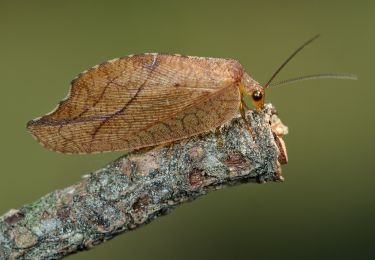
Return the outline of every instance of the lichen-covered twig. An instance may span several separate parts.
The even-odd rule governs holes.
[[[194,138],[175,143],[168,146],[134,152],[119,158],[102,169],[85,176],[81,182],[61,190],[57,190],[18,210],[11,210],[0,218],[0,259],[56,259],[80,250],[88,249],[120,233],[132,230],[151,221],[157,217],[165,214],[182,202],[189,201],[216,189],[231,185],[248,182],[282,181],[280,165],[287,160],[285,147],[280,136],[286,133],[286,129],[277,118],[271,105],[267,105],[263,112],[248,112],[247,116],[252,130],[248,126],[240,117],[235,118],[219,129]]]

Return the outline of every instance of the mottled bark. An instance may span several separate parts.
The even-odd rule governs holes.
[[[61,190],[57,190],[28,205],[24,206],[18,210],[11,210],[0,218],[0,259],[51,259],[59,258],[80,250],[91,248],[116,235],[136,228],[151,221],[164,214],[183,202],[192,200],[211,191],[230,185],[248,182],[257,182],[278,181],[282,180],[280,164],[287,162],[286,150],[280,137],[288,131],[274,114],[274,109],[270,104],[261,112],[248,112],[247,115],[252,131],[240,117],[235,118],[217,130],[186,140],[168,146],[134,152],[119,158],[102,169],[84,176],[80,182]]]

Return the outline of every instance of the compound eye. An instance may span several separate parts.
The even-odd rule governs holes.
[[[262,100],[263,96],[263,94],[259,91],[254,91],[252,95],[252,97],[254,101],[258,101]]]

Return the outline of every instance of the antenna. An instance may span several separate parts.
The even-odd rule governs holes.
[[[284,61],[284,62],[276,71],[264,86],[264,89],[268,87],[272,81],[282,69],[292,58],[306,46],[308,45],[320,36],[318,33],[317,35],[316,35],[303,44],[288,57],[286,61]]]
[[[302,76],[288,79],[284,80],[271,84],[269,84],[269,87],[273,87],[285,85],[291,83],[308,80],[325,79],[342,79],[357,80],[358,78],[355,74],[335,73],[325,73],[321,74],[317,74]]]

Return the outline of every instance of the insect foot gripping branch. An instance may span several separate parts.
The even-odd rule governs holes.
[[[218,129],[164,146],[139,150],[121,157],[105,167],[85,176],[81,181],[69,187],[50,193],[33,203],[16,210],[12,210],[0,217],[0,259],[55,259],[85,249],[91,248],[123,232],[127,232],[152,221],[157,217],[165,214],[182,202],[190,201],[217,189],[227,186],[250,182],[281,181],[281,164],[286,162],[286,151],[281,138],[288,130],[276,116],[273,106],[267,103],[262,110],[246,112],[247,121],[251,124],[255,137],[249,132],[247,123],[238,115]]]

